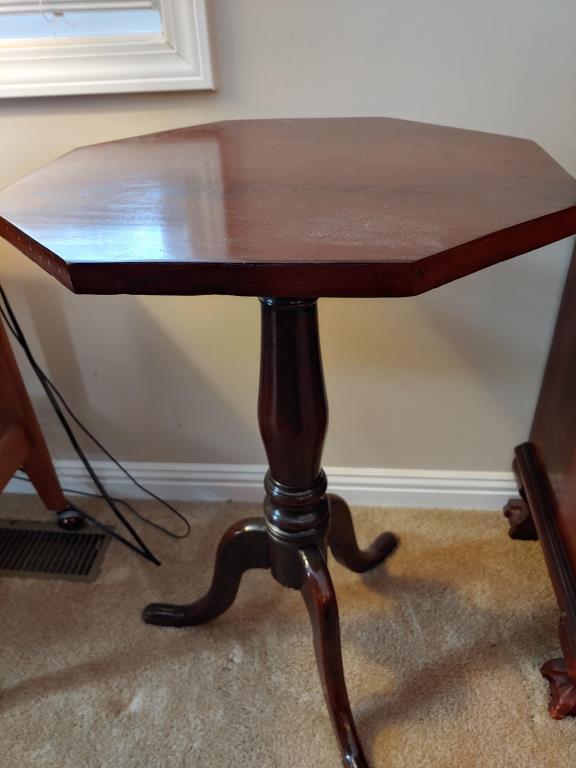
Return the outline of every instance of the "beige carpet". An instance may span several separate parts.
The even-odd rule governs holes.
[[[165,562],[159,569],[112,543],[98,581],[89,585],[10,578],[1,580],[0,671],[1,768],[267,768],[337,768],[340,763],[317,676],[308,623],[299,593],[279,587],[265,571],[246,575],[237,601],[228,613],[206,626],[181,630],[146,626],[139,621],[139,609],[150,600],[187,601],[202,593],[211,575],[212,556],[208,557],[226,525],[240,516],[258,514],[256,506],[229,504],[181,505],[194,518],[191,538],[175,542],[147,530],[146,538]],[[547,686],[538,673],[538,664],[557,653],[556,608],[537,543],[510,542],[499,513],[361,509],[354,512],[360,540],[365,543],[385,527],[401,534],[401,547],[388,564],[361,578],[331,562],[341,612],[345,666],[352,705],[372,768],[396,767],[541,768],[573,764],[576,759],[576,721],[554,722],[547,716]],[[1,496],[0,517],[47,519],[36,499]],[[159,514],[155,504],[147,504],[147,513]]]

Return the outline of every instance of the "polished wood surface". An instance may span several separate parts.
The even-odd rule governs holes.
[[[363,573],[369,571],[385,560],[396,548],[399,542],[398,538],[395,534],[388,532],[381,533],[367,550],[361,550],[357,544],[350,510],[345,500],[334,494],[328,494],[330,523],[328,535],[328,545],[335,558],[340,564],[357,573]]]
[[[217,551],[212,584],[205,596],[192,604],[181,605],[154,603],[145,607],[142,617],[146,623],[175,627],[192,626],[208,622],[225,612],[232,604],[238,591],[242,576],[246,570],[258,568],[263,569],[269,568],[268,539],[264,521],[259,518],[250,518],[239,521],[228,529],[219,544]]]
[[[262,299],[262,344],[259,423],[269,462],[263,520],[241,521],[224,536],[218,551],[212,586],[201,600],[183,607],[158,602],[144,609],[145,622],[174,626],[197,624],[217,617],[231,605],[245,569],[269,567],[276,581],[303,592],[313,626],[317,659],[328,706],[346,768],[366,768],[347,695],[342,665],[338,611],[325,559],[330,546],[340,562],[359,572],[374,566],[393,551],[397,538],[386,533],[363,553],[358,547],[345,501],[326,494],[327,480],[320,463],[327,418],[315,299],[322,296],[401,296],[417,294],[501,261],[576,233],[576,182],[536,144],[526,140],[386,118],[263,120],[215,123],[124,140],[76,150],[0,193],[0,234],[76,293],[189,294],[217,293],[271,297]],[[565,653],[568,674],[574,671]]]
[[[46,444],[24,384],[3,324],[0,320],[0,491],[4,488],[16,470],[23,468],[47,509],[60,513],[69,506],[63,494],[52,463]]]
[[[529,537],[530,527],[534,526],[541,544],[560,611],[559,635],[563,658],[552,659],[544,664],[541,670],[551,686],[550,715],[557,719],[576,714],[576,395],[576,247],[567,276],[528,444],[517,447],[514,467],[525,502],[524,508],[512,514],[512,522],[520,524]],[[513,525],[512,533],[518,532],[518,525]]]
[[[576,715],[576,572],[560,525],[559,508],[548,476],[536,445],[532,443],[526,443],[515,448],[515,464],[521,492],[527,503],[542,549],[560,610],[559,636],[563,657],[550,660],[541,667],[541,672],[549,680],[551,691],[549,711],[553,718],[560,719],[568,715]]]
[[[339,615],[335,592],[325,559],[318,547],[310,546],[300,550],[299,554],[304,570],[304,577],[301,592],[307,607],[312,627],[316,659],[325,696],[331,718],[341,749],[343,764],[346,768],[369,768],[360,742],[351,710],[345,680],[342,658]]]
[[[536,447],[550,483],[558,510],[557,517],[572,564],[576,571],[576,252],[575,248],[567,275],[563,294],[530,436],[530,440]]]
[[[395,296],[414,295],[576,232],[576,182],[534,142],[491,134],[385,118],[322,119],[230,121],[186,128],[77,149],[0,193],[0,234],[70,288],[79,293],[194,294],[224,294],[290,296]]]
[[[314,299],[276,299],[261,300],[262,344],[259,407],[260,428],[271,466],[265,480],[264,518],[240,521],[225,533],[218,548],[212,585],[203,597],[187,606],[153,602],[144,609],[143,618],[147,623],[175,627],[181,627],[206,622],[222,614],[234,601],[243,572],[251,568],[269,568],[278,583],[301,591],[310,616],[318,666],[328,708],[346,768],[368,768],[358,737],[347,693],[342,661],[338,607],[326,560],[329,547],[342,564],[357,572],[364,572],[380,563],[394,551],[398,540],[390,533],[383,534],[364,552],[358,548],[349,509],[343,499],[326,493],[326,477],[321,468],[321,454],[327,422],[327,409],[318,332],[317,308]]]
[[[540,670],[542,674],[549,682],[551,691],[549,709],[550,716],[554,719],[559,720],[563,719],[567,716],[576,716],[576,681],[567,671],[567,666],[564,658],[560,657],[550,660],[541,666]]]
[[[258,414],[260,431],[266,450],[271,476],[277,484],[303,489],[312,488],[320,475],[322,450],[328,422],[328,411],[320,350],[316,300],[289,300],[261,299],[262,324],[260,375]]]

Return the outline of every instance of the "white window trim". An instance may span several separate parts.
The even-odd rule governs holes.
[[[74,9],[79,10],[131,9],[145,9],[153,7],[155,0],[0,0],[0,13],[38,13],[39,9],[44,12],[65,11]]]
[[[162,35],[147,36],[105,37],[67,39],[65,43],[56,39],[0,41],[0,98],[156,91],[193,90],[210,90],[215,88],[211,62],[205,0],[160,0],[163,28]]]

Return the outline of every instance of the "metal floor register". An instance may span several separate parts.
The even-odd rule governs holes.
[[[86,582],[93,581],[99,573],[105,552],[110,540],[108,536],[94,528],[88,527],[81,531],[64,531],[55,524],[29,521],[6,521],[0,521],[0,576],[11,576],[46,579],[63,579]]]

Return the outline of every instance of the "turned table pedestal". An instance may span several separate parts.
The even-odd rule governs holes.
[[[358,549],[347,502],[329,492],[320,461],[328,416],[317,324],[318,297],[398,297],[418,294],[576,232],[576,182],[536,144],[523,140],[388,118],[232,121],[198,126],[78,149],[0,193],[0,234],[76,293],[181,295],[228,294],[260,297],[262,322],[259,424],[268,459],[263,517],[239,521],[224,536],[218,549],[212,586],[204,597],[188,605],[152,604],[143,610],[148,623],[176,626],[201,624],[223,613],[233,602],[244,570],[265,567],[280,584],[301,591],[310,616],[321,679],[345,766],[352,768],[367,766],[349,705],[342,664],[338,611],[327,559],[328,551],[352,571],[366,571],[384,560],[398,544],[393,533],[383,533],[366,552]]]

